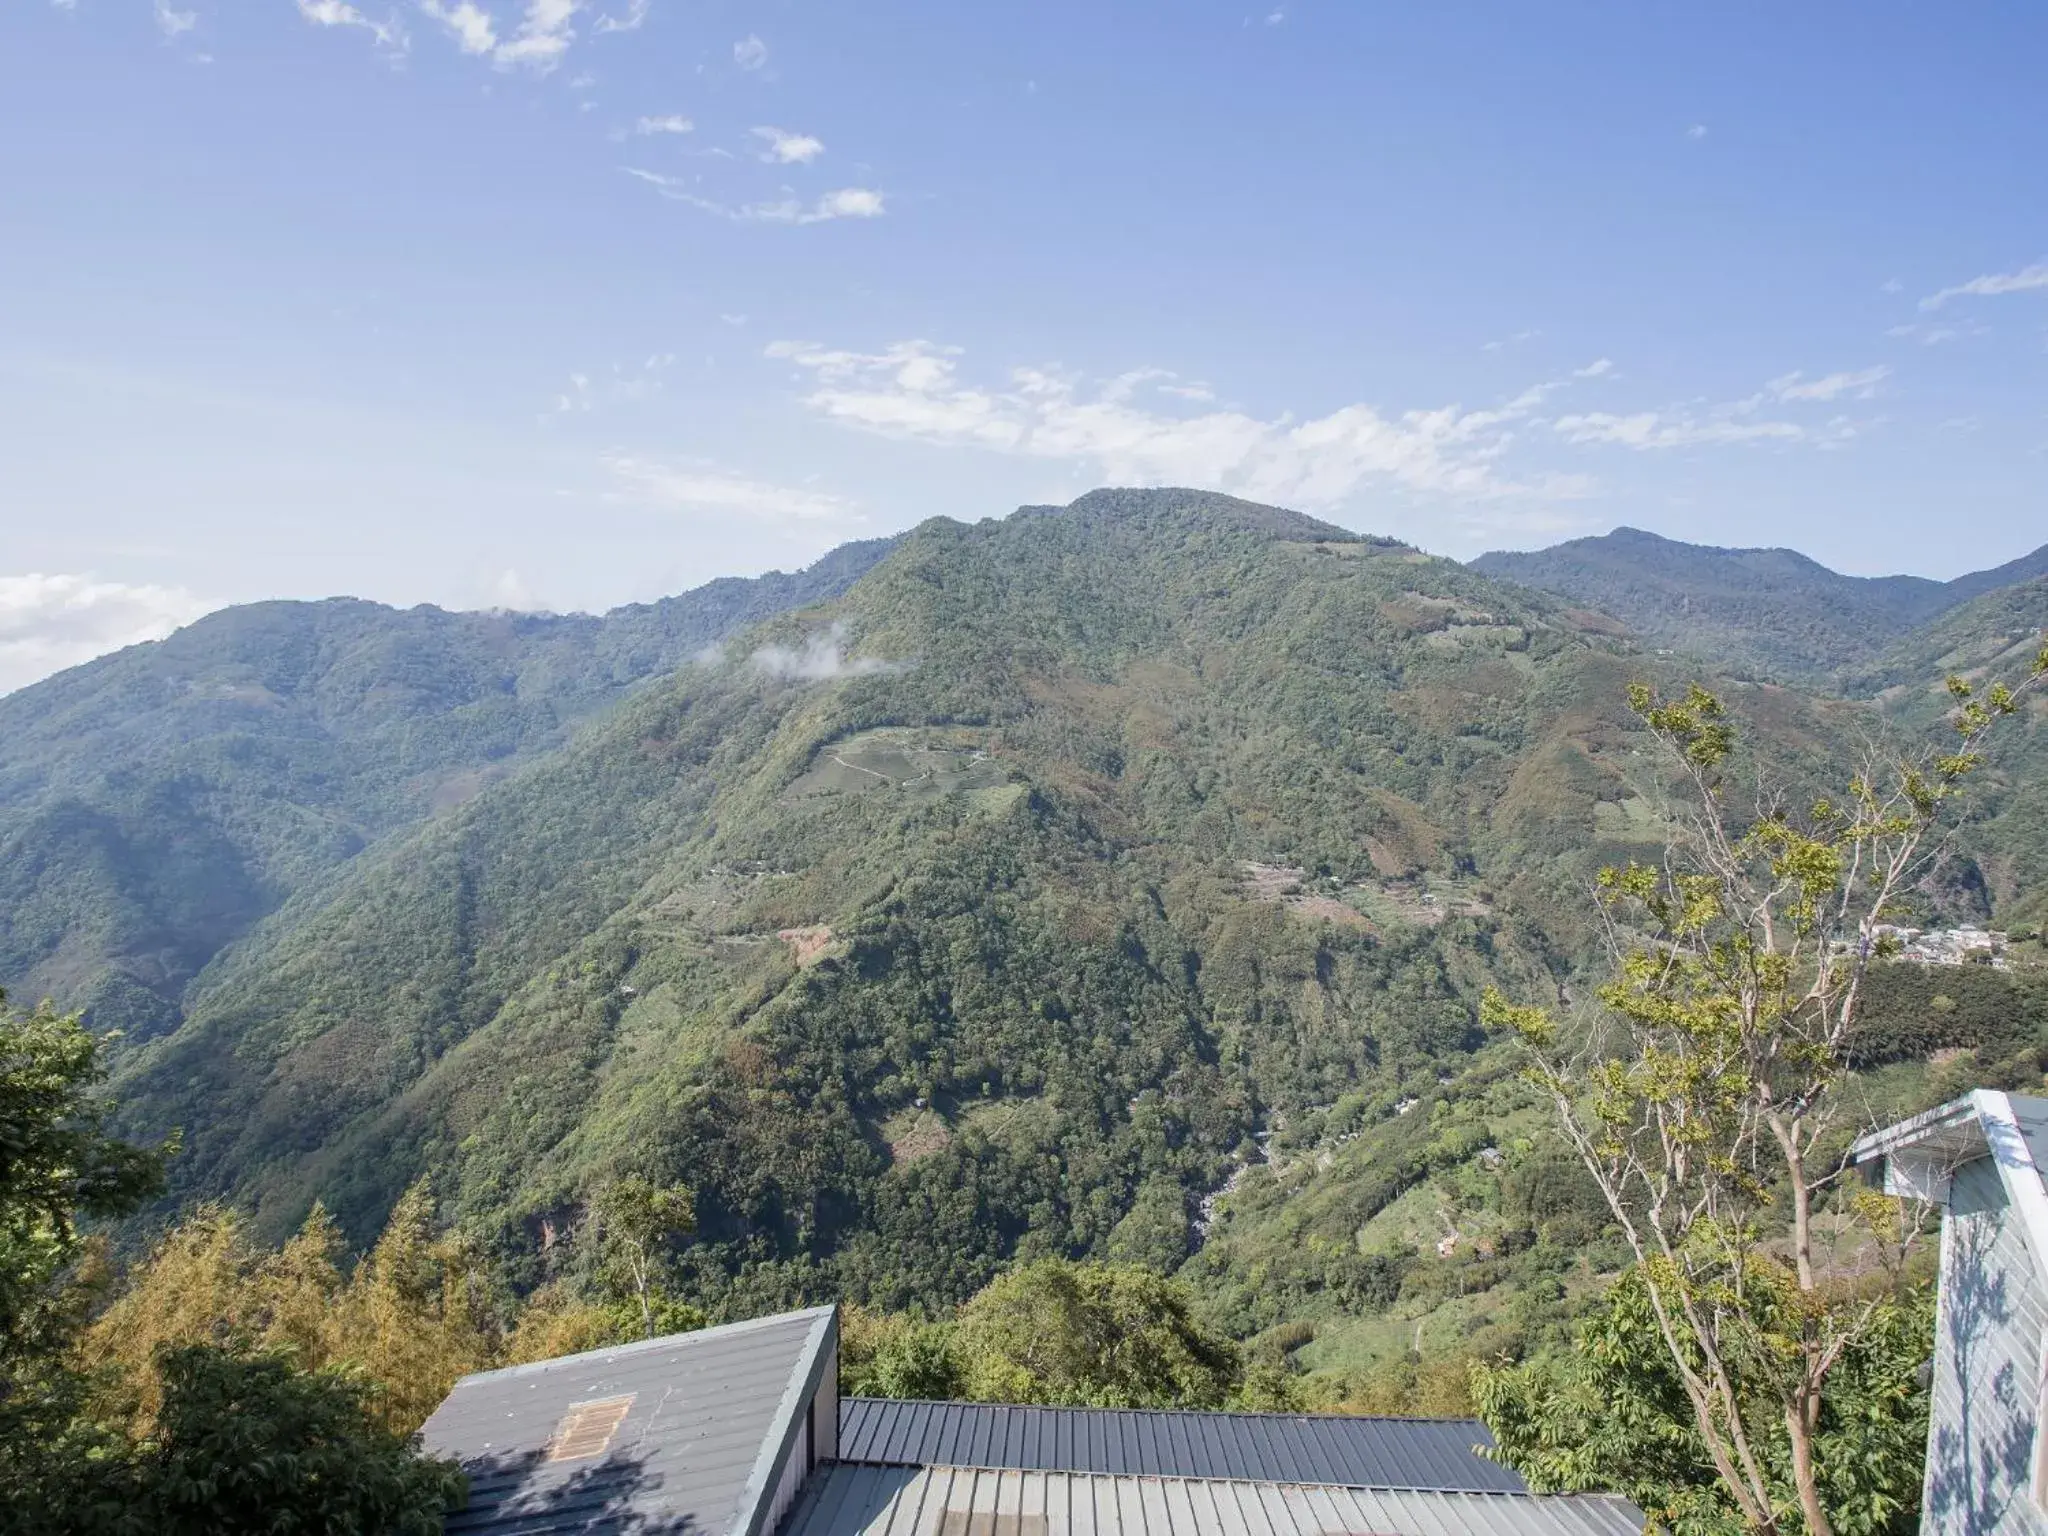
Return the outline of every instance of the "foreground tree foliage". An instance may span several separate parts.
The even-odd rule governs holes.
[[[1640,1272],[1630,1272],[1613,1287],[1602,1310],[1581,1325],[1572,1350],[1515,1365],[1478,1367],[1472,1375],[1477,1408],[1497,1436],[1501,1456],[1543,1492],[1620,1491],[1644,1509],[1654,1527],[1684,1536],[1735,1536],[1750,1528],[1722,1485],[1665,1345]],[[1863,1333],[1831,1370],[1814,1444],[1823,1499],[1841,1536],[1903,1536],[1917,1527],[1917,1502],[1928,1429],[1928,1399],[1916,1373],[1933,1346],[1932,1289],[1920,1286],[1878,1307]],[[1791,1486],[1786,1440],[1776,1421],[1781,1410],[1772,1381],[1751,1368],[1737,1377],[1737,1399],[1753,1443],[1769,1448],[1774,1461],[1765,1469],[1780,1487]]]
[[[130,1292],[76,1342],[109,1287],[107,1265],[78,1232],[80,1218],[126,1215],[161,1187],[161,1155],[130,1147],[104,1134],[99,1043],[74,1016],[11,1009],[0,995],[0,1532],[141,1536],[145,1533],[319,1533],[323,1536],[426,1536],[463,1497],[462,1475],[451,1465],[423,1458],[410,1432],[417,1406],[356,1372],[304,1367],[333,1324],[326,1314],[352,1298],[331,1267],[331,1234],[318,1215],[298,1244],[264,1260],[239,1241],[231,1219],[216,1211],[173,1236]],[[400,1353],[392,1335],[406,1326],[390,1296],[417,1296],[417,1221],[364,1266],[355,1316],[383,1324],[386,1357]]]
[[[1723,1500],[1740,1528],[1770,1532],[1802,1527],[1813,1536],[1885,1528],[1909,1517],[1919,1491],[1917,1460],[1825,1452],[1831,1425],[1844,1422],[1851,1364],[1891,1347],[1920,1348],[1901,1324],[1907,1256],[1918,1228],[1892,1201],[1845,1187],[1843,1153],[1855,1124],[1844,1093],[1861,995],[1872,964],[1896,948],[1886,926],[1901,920],[1941,848],[1945,812],[1979,763],[1986,736],[2048,672],[2045,648],[2016,688],[1953,680],[1955,749],[1919,757],[1875,753],[1843,793],[1795,810],[1788,793],[1764,784],[1745,814],[1730,807],[1727,771],[1736,740],[1720,699],[1698,686],[1670,703],[1637,684],[1630,705],[1664,747],[1687,800],[1665,863],[1604,870],[1598,883],[1615,968],[1595,1015],[1567,1026],[1550,1012],[1487,993],[1484,1017],[1519,1034],[1535,1055],[1532,1077],[1552,1096],[1562,1128],[1601,1190],[1633,1256],[1632,1291],[1612,1303],[1607,1324],[1619,1327],[1631,1295],[1682,1405],[1686,1453],[1703,1455],[1713,1474],[1708,1502]],[[1489,1386],[1504,1446],[1529,1444],[1530,1429],[1564,1411],[1496,1379]]]
[[[953,1320],[938,1324],[847,1309],[842,1345],[845,1390],[860,1395],[1126,1408],[1286,1407],[1284,1388],[1273,1371],[1248,1366],[1235,1345],[1193,1318],[1187,1288],[1142,1268],[1044,1259],[1011,1268],[962,1306]]]

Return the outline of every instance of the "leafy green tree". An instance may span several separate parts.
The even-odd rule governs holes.
[[[417,1439],[385,1429],[375,1408],[376,1387],[359,1376],[332,1370],[305,1372],[286,1356],[200,1344],[161,1351],[156,1365],[163,1382],[163,1399],[149,1435],[125,1457],[105,1456],[86,1462],[54,1507],[41,1508],[39,1529],[108,1536],[437,1536],[444,1514],[461,1506],[467,1489],[455,1464],[420,1456]]]
[[[704,1326],[705,1314],[669,1293],[672,1246],[695,1231],[694,1194],[684,1185],[661,1187],[639,1176],[625,1176],[608,1183],[595,1198],[589,1220],[597,1249],[599,1281],[636,1312],[642,1339]]]
[[[1610,1290],[1601,1309],[1580,1326],[1572,1348],[1516,1365],[1481,1365],[1472,1372],[1477,1408],[1495,1433],[1501,1455],[1542,1492],[1619,1491],[1634,1500],[1658,1528],[1683,1536],[1737,1536],[1749,1527],[1723,1484],[1692,1417],[1683,1385],[1667,1353],[1642,1274],[1632,1270]],[[1933,1296],[1922,1286],[1884,1304],[1832,1372],[1815,1443],[1824,1496],[1842,1536],[1905,1536],[1914,1529],[1928,1424],[1928,1400],[1916,1376],[1932,1345]],[[1757,1443],[1777,1447],[1769,1473],[1782,1498],[1791,1496],[1786,1438],[1771,1423],[1781,1412],[1773,1390],[1746,1377],[1738,1383],[1739,1401]]]
[[[1050,1259],[1019,1265],[998,1278],[961,1308],[951,1341],[966,1397],[983,1401],[1119,1407],[1218,1408],[1226,1402],[1240,1377],[1240,1362],[1234,1345],[1194,1321],[1186,1288],[1147,1271],[1127,1266],[1082,1264]]]
[[[964,1395],[960,1371],[953,1354],[950,1325],[924,1322],[902,1314],[877,1314],[857,1305],[842,1305],[840,1313],[840,1356],[841,1390],[849,1395],[928,1400],[950,1400]]]
[[[1837,1503],[1819,1455],[1833,1374],[1886,1330],[1898,1304],[1898,1265],[1916,1230],[1888,1200],[1842,1189],[1849,1043],[1868,969],[1892,944],[1885,931],[1940,848],[1945,810],[1978,765],[1986,735],[2048,671],[2045,647],[2018,688],[1950,680],[1957,742],[1950,752],[1872,757],[1839,798],[1821,797],[1801,811],[1768,784],[1746,817],[1730,809],[1724,773],[1736,740],[1720,698],[1697,685],[1675,702],[1634,684],[1629,703],[1666,751],[1688,803],[1664,864],[1603,870],[1599,886],[1615,967],[1597,1016],[1565,1029],[1549,1011],[1486,994],[1484,1018],[1518,1033],[1534,1053],[1533,1072],[1632,1251],[1644,1298],[1701,1448],[1744,1524],[1762,1532],[1803,1525],[1809,1536],[1832,1536],[1854,1512]],[[1752,1411],[1760,1394],[1774,1411]]]
[[[106,1076],[99,1042],[76,1016],[59,1015],[47,1002],[28,1012],[12,1008],[0,991],[0,1369],[48,1352],[70,1324],[59,1279],[84,1251],[79,1221],[127,1215],[162,1188],[163,1153],[134,1147],[104,1134],[107,1106],[94,1092]]]

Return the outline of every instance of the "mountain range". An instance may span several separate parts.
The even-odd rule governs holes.
[[[1660,852],[1666,823],[1624,686],[1702,677],[1728,694],[1752,758],[1796,786],[1834,781],[1860,731],[1933,725],[1945,669],[1986,665],[2048,625],[2042,555],[1946,587],[1903,577],[1865,587],[1783,552],[1709,551],[1631,533],[1466,566],[1286,511],[1193,491],[1098,491],[1076,501],[845,548],[803,573],[727,583],[598,618],[454,614],[343,601],[239,608],[0,699],[0,980],[120,1027],[116,1089],[132,1132],[183,1131],[173,1198],[231,1197],[278,1235],[322,1199],[360,1239],[415,1178],[529,1280],[593,1183],[624,1170],[696,1190],[693,1285],[730,1313],[830,1293],[897,1307],[949,1305],[1019,1254],[1115,1255],[1186,1274],[1219,1319],[1326,1367],[1407,1352],[1409,1326],[1463,1349],[1585,1281],[1590,1216],[1505,1054],[1476,1023],[1483,984],[1537,997],[1572,986],[1597,949],[1585,884],[1600,863]],[[2037,710],[1989,771],[1957,874],[1927,896],[1931,911],[2026,917],[2048,889],[2047,720]],[[1683,591],[1696,623],[1675,625],[1654,594]],[[1786,616],[1819,614],[1794,647]]]
[[[1855,693],[1886,665],[1895,649],[1932,622],[1980,599],[2048,579],[2048,545],[2000,566],[1941,582],[1917,576],[1857,577],[1842,575],[1791,549],[1722,549],[1684,543],[1625,526],[1603,536],[1578,539],[1534,552],[1490,552],[1472,562],[1473,569],[1547,591],[1613,616],[1645,640],[1756,676]]]

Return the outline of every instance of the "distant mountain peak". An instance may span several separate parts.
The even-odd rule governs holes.
[[[1339,526],[1292,510],[1246,500],[1218,492],[1182,487],[1137,488],[1104,487],[1090,491],[1063,508],[1020,507],[1020,514],[1066,516],[1093,522],[1141,524],[1178,520],[1261,533],[1293,541],[1394,543],[1389,540],[1372,540]]]
[[[1470,563],[1483,574],[1515,581],[1608,613],[1655,643],[1759,674],[1810,683],[1838,683],[1863,673],[1895,641],[1973,598],[2048,571],[2048,547],[1997,568],[1944,583],[1918,575],[1859,577],[1838,573],[1803,553],[1784,547],[1731,548],[1688,543],[1625,525],[1603,535],[1583,537],[1540,550],[1489,552]]]

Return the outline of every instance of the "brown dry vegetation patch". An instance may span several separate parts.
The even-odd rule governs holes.
[[[799,968],[808,968],[826,956],[833,939],[833,929],[824,925],[780,929],[775,936],[790,947],[793,959]]]
[[[890,1117],[879,1129],[894,1165],[909,1164],[942,1151],[953,1142],[954,1133],[941,1115],[929,1109],[902,1111]]]

